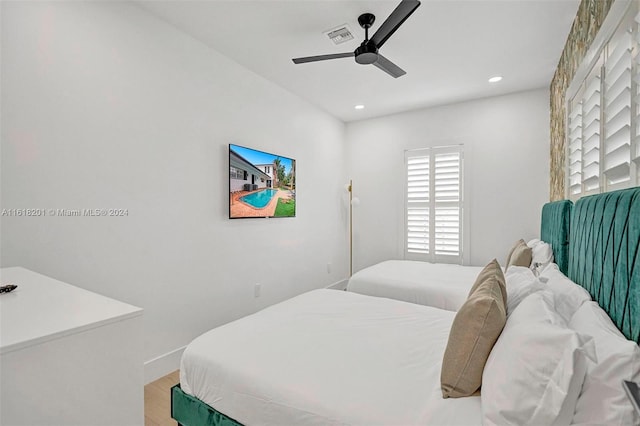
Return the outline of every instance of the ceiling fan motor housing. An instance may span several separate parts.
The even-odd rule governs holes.
[[[372,26],[375,21],[375,15],[368,13],[364,13],[357,18],[360,26],[365,29],[365,39],[359,47],[354,52],[355,59],[357,63],[365,65],[375,63],[378,58],[378,49],[373,43],[369,41],[368,33],[368,29]]]
[[[360,64],[370,64],[375,63],[378,59],[378,48],[373,44],[365,41],[356,49],[354,53],[356,62]]]

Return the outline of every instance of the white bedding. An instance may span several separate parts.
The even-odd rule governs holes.
[[[482,271],[483,267],[467,266],[421,262],[422,261],[388,260],[359,271],[351,277],[347,286],[348,291],[374,296],[383,297],[454,311],[458,310],[466,300],[469,292],[478,274]]]
[[[421,424],[476,425],[481,423],[481,405],[479,397],[443,399],[440,388],[440,374],[442,358],[455,313],[421,305],[333,290],[316,290],[296,297],[239,320],[214,329],[197,338],[186,348],[181,362],[180,381],[183,390],[205,402],[222,413],[246,425],[321,425],[332,424],[375,425],[414,425]]]

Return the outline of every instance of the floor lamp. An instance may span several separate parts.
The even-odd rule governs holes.
[[[347,189],[349,193],[349,253],[350,257],[349,262],[349,277],[353,276],[352,275],[353,267],[353,204],[352,206],[353,200],[353,187],[352,180],[350,180]]]
[[[353,183],[351,179],[348,185],[345,185],[346,190],[349,192],[349,258],[349,277],[351,277],[353,272],[353,207],[359,205],[360,201],[357,197],[353,197]]]

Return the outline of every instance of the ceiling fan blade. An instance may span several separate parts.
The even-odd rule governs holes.
[[[382,24],[374,35],[372,36],[370,41],[377,47],[380,48],[387,40],[420,5],[420,0],[402,0],[401,2],[386,20]]]
[[[333,54],[314,56],[291,59],[296,64],[326,60],[343,58],[350,57],[354,57],[354,52],[349,52],[345,53]]]
[[[393,77],[396,78],[406,74],[406,72],[396,65],[383,56],[378,53],[378,57],[377,61],[373,63],[376,67],[384,71]]]

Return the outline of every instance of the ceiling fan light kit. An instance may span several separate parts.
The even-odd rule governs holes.
[[[296,64],[349,57],[354,57],[357,63],[365,65],[373,64],[378,68],[395,78],[397,78],[407,73],[389,60],[380,54],[379,50],[382,46],[389,38],[420,5],[420,1],[416,0],[402,0],[401,2],[386,20],[382,24],[375,34],[369,39],[368,31],[375,21],[375,16],[370,13],[364,13],[358,17],[358,23],[365,31],[365,39],[354,52],[340,53],[298,58],[291,59]]]

